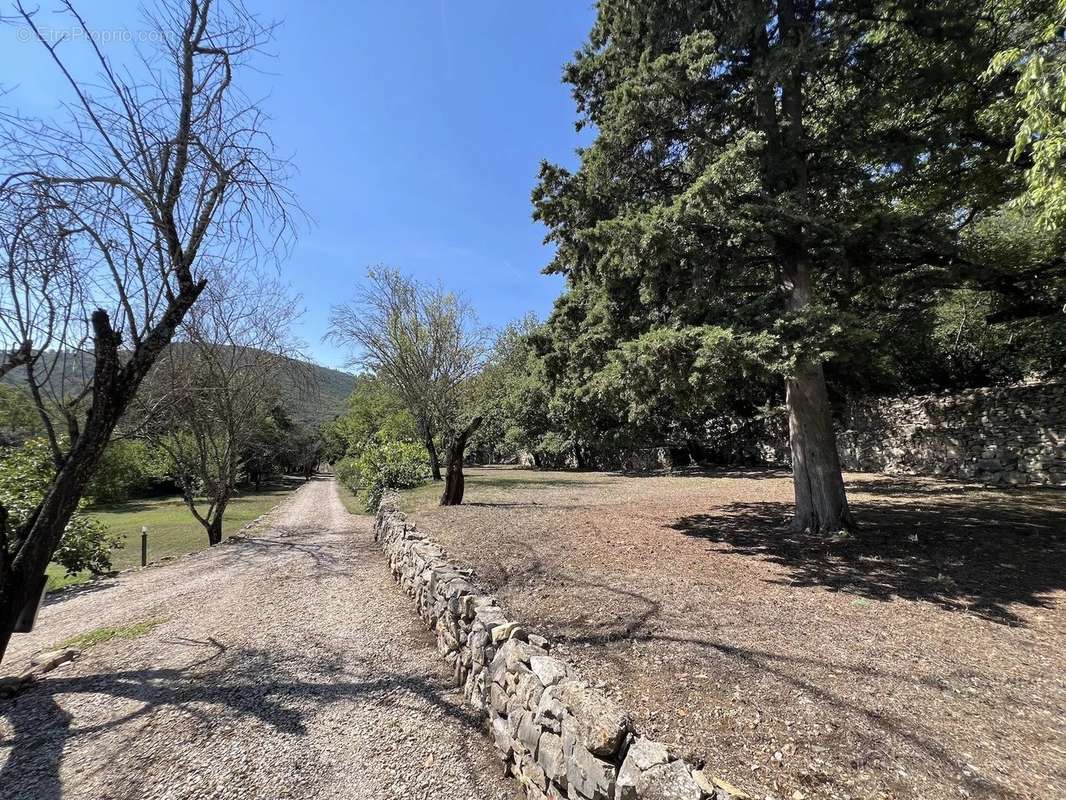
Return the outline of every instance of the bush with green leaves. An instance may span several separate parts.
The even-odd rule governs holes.
[[[353,464],[343,466],[344,473],[350,479],[355,474],[358,489],[365,492],[365,507],[367,511],[376,512],[385,490],[412,488],[421,484],[427,478],[429,467],[425,449],[422,445],[412,442],[376,439],[365,448]],[[341,474],[342,468],[339,464],[338,476],[345,479]]]
[[[131,497],[149,494],[167,479],[168,462],[164,455],[144,442],[131,440],[118,440],[108,445],[94,475],[87,492],[92,502],[108,504],[123,502]]]
[[[8,550],[13,553],[21,543],[14,538],[20,526],[36,508],[51,483],[55,470],[48,442],[42,438],[34,438],[19,447],[0,449],[0,505],[7,511],[6,531]],[[110,552],[120,545],[119,537],[108,532],[104,526],[84,513],[84,508],[88,501],[84,499],[67,524],[59,547],[52,559],[71,573],[87,570],[96,575],[111,570]]]

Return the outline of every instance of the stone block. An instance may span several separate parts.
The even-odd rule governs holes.
[[[617,777],[617,800],[636,800],[639,781],[644,772],[655,766],[668,763],[671,757],[665,745],[639,736],[630,745]]]
[[[535,753],[542,731],[539,725],[536,724],[533,712],[526,711],[521,713],[517,733],[517,737],[531,753]]]
[[[530,669],[544,687],[548,687],[558,683],[568,677],[569,672],[565,664],[558,659],[545,655],[535,655],[530,658]]]
[[[636,789],[636,796],[642,800],[701,800],[703,793],[693,777],[687,764],[682,761],[675,761],[670,763],[653,766],[641,774]]]
[[[548,780],[552,781],[565,790],[566,786],[566,759],[563,752],[561,736],[546,731],[541,734],[536,755],[537,762],[543,770]]]
[[[490,726],[490,732],[497,750],[500,756],[505,759],[509,759],[512,748],[512,742],[508,730],[508,726],[506,718],[496,715],[492,716]]]
[[[574,680],[565,680],[557,685],[557,697],[578,723],[578,737],[583,745],[593,754],[605,758],[612,758],[617,752],[624,737],[631,729],[631,720],[624,710],[616,703],[582,682]]]
[[[614,796],[616,777],[616,769],[613,764],[598,758],[580,744],[576,744],[572,754],[567,763],[567,779],[571,796],[576,792],[589,800],[611,800]]]

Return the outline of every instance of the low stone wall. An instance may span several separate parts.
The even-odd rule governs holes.
[[[505,770],[518,780],[530,800],[570,798],[576,800],[726,800],[745,795],[683,760],[663,745],[636,734],[629,716],[618,704],[579,679],[565,662],[550,656],[550,642],[509,619],[493,597],[478,592],[470,572],[450,565],[443,550],[407,523],[405,515],[395,509],[394,498],[386,495],[376,519],[375,536],[386,555],[391,572],[401,588],[414,599],[418,613],[436,635],[439,650],[468,703],[481,714]]]

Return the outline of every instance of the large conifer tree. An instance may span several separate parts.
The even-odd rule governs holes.
[[[985,74],[994,53],[1016,45],[1018,5],[984,0],[870,2],[826,0],[600,0],[590,40],[566,69],[583,125],[597,131],[576,173],[546,164],[533,200],[558,249],[549,270],[567,275],[569,288],[552,319],[563,354],[580,338],[601,348],[597,356],[581,355],[605,370],[650,336],[699,348],[752,343],[750,355],[784,376],[796,499],[795,526],[818,531],[848,528],[852,523],[838,460],[823,364],[833,353],[858,347],[867,325],[852,303],[862,291],[899,295],[976,278],[981,270],[963,244],[966,227],[995,212],[1018,188],[1018,169],[1009,162],[1012,70]],[[585,364],[574,380],[595,386],[595,369]]]

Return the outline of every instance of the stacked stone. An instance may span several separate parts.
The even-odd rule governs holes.
[[[1066,485],[1066,384],[1047,383],[968,390],[959,394],[873,400],[852,405],[845,415],[839,441],[841,459],[845,468],[893,473],[942,476],[993,485]]]
[[[387,496],[381,503],[374,534],[386,554],[391,572],[402,589],[414,598],[419,615],[436,634],[439,651],[451,667],[456,685],[462,687],[467,702],[481,713],[504,767],[522,786],[529,800],[710,800],[725,800],[737,796],[657,743],[636,735],[629,716],[618,704],[579,679],[564,662],[550,655],[550,642],[509,619],[493,597],[478,593],[470,573],[449,564],[442,549],[408,524],[404,515],[395,509],[395,497]]]
[[[835,420],[840,462],[846,470],[943,477],[990,485],[1066,485],[1066,384],[1049,382],[974,389],[954,394],[869,399],[850,403]],[[727,432],[715,449],[726,463],[755,460],[768,465],[789,465],[787,414],[781,409],[765,417]]]

